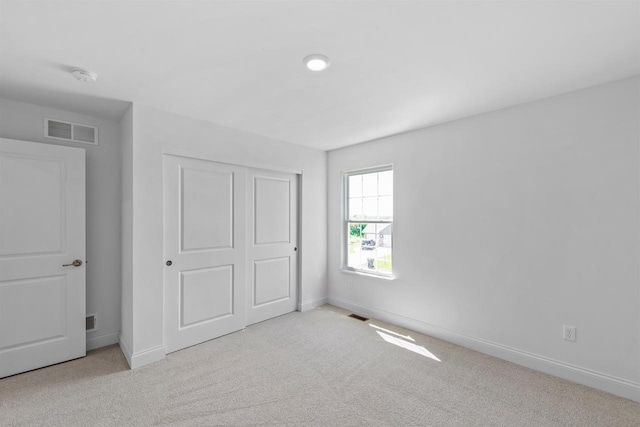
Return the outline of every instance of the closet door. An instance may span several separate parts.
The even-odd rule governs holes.
[[[246,262],[246,172],[243,168],[204,160],[164,155],[164,236],[165,342],[168,353],[215,338],[244,328],[246,316],[245,310]]]
[[[297,263],[298,259],[297,244],[297,175],[253,169],[249,169],[247,201],[248,209],[247,277],[247,325],[255,323],[294,311],[297,307]]]

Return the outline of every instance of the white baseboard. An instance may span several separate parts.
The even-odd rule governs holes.
[[[120,336],[119,344],[124,355],[131,369],[136,369],[154,362],[164,359],[166,355],[166,351],[164,346],[160,346],[142,351],[134,354],[131,352],[122,338],[122,336]]]
[[[148,349],[144,351],[136,353],[131,356],[131,361],[130,365],[133,370],[151,363],[164,359],[166,355],[166,351],[164,346],[159,346],[154,348]]]
[[[328,299],[327,297],[324,297],[320,298],[306,301],[301,303],[300,306],[300,311],[304,312],[320,306],[324,305],[328,303]]]
[[[86,343],[86,350],[88,351],[114,344],[117,344],[119,341],[119,333],[117,332],[110,333],[101,335],[95,337],[87,338]]]
[[[393,313],[369,307],[350,301],[329,297],[328,303],[335,306],[400,326],[427,335],[496,357],[542,372],[549,374],[629,399],[640,402],[640,384],[549,358],[541,356],[489,341],[459,334],[443,328]]]

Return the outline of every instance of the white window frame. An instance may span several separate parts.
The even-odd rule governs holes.
[[[379,172],[390,171],[394,170],[392,164],[344,172],[342,174],[343,195],[342,200],[342,230],[341,234],[342,238],[342,271],[346,272],[371,276],[387,279],[394,279],[393,258],[393,248],[395,239],[392,236],[391,243],[391,248],[392,264],[391,273],[384,273],[377,271],[353,268],[348,265],[349,224],[356,221],[349,221],[349,177],[355,175],[360,175]],[[393,224],[394,220],[389,221],[383,221],[359,220],[358,223]],[[394,192],[393,196],[395,200],[395,175],[394,178]]]

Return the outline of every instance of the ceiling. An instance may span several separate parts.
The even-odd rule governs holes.
[[[329,150],[640,74],[640,2],[588,1],[374,1],[0,1],[0,94],[4,97],[119,120],[131,101],[316,149]],[[302,59],[313,52],[328,55],[333,63],[325,72],[315,73],[304,68]],[[98,73],[97,83],[78,83],[68,72],[79,66]]]

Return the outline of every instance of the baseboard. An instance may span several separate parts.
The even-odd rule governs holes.
[[[486,354],[542,372],[626,398],[640,402],[640,384],[612,376],[520,350],[497,343],[456,333],[452,331],[430,324],[393,313],[369,307],[350,301],[329,297],[327,303],[344,309],[365,315],[409,329]]]
[[[87,338],[86,343],[86,350],[88,351],[114,344],[117,344],[119,341],[119,333],[117,332],[110,333],[101,335],[95,337]]]
[[[303,302],[300,305],[300,311],[304,312],[323,305],[327,304],[329,298],[325,297],[321,297],[323,298],[319,298]]]
[[[119,345],[131,369],[136,369],[154,362],[164,359],[166,355],[166,351],[164,346],[160,346],[135,353],[132,353],[120,335]]]
[[[166,355],[166,351],[164,346],[159,346],[154,348],[148,349],[144,351],[132,354],[131,359],[130,365],[131,369],[136,369],[154,362],[164,359]]]

